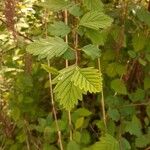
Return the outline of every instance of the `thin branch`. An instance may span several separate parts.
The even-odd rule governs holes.
[[[54,97],[53,93],[52,80],[52,76],[50,72],[49,75],[49,79],[50,93],[51,98],[52,108],[53,113],[56,126],[58,137],[58,141],[60,146],[60,150],[64,150],[62,142],[62,137],[60,129],[58,124],[58,120],[55,106]],[[45,33],[46,39],[47,37],[47,23],[46,18],[48,14],[47,15],[47,10],[45,10],[45,31],[46,29]],[[48,60],[47,63],[50,68],[51,64],[50,66],[50,60]]]
[[[72,132],[72,122],[71,113],[72,112],[68,111],[68,115],[69,125],[70,139],[70,142],[73,138],[72,135],[73,137]],[[68,25],[68,13],[66,9],[64,12],[64,16],[65,24]],[[66,58],[65,64],[66,68],[69,66],[69,63],[67,59]],[[66,35],[65,38],[65,42],[68,43],[68,35]]]
[[[103,87],[102,86],[101,97],[101,106],[103,118],[104,126],[105,124],[105,129],[107,129],[106,118],[105,106],[104,95]],[[98,67],[100,74],[101,72],[101,67],[100,58],[98,58]]]
[[[65,150],[63,149],[62,138],[61,133],[58,123],[57,115],[55,107],[54,99],[52,85],[52,80],[51,73],[49,73],[49,80],[50,92],[51,98],[52,108],[54,116],[54,118],[55,122],[58,135],[60,148],[61,150]],[[50,68],[50,62],[48,59],[48,65]]]
[[[131,104],[120,106],[120,108],[125,107],[132,107],[141,106],[145,106],[150,105],[150,102],[146,102],[148,103],[141,103]]]

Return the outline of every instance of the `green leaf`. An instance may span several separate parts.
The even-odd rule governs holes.
[[[115,138],[108,134],[106,134],[106,135],[100,138],[100,142],[97,142],[93,145],[91,150],[119,150],[119,143]]]
[[[39,59],[45,58],[50,59],[54,57],[58,57],[65,53],[69,47],[68,46],[61,38],[57,37],[49,37],[46,39],[42,39],[34,42],[27,46],[27,52],[29,52],[29,53],[39,57]]]
[[[86,36],[91,40],[93,44],[98,45],[102,45],[102,47],[105,43],[107,38],[107,34],[109,34],[105,31],[104,30],[100,31],[95,30],[87,28],[86,31]]]
[[[67,0],[46,0],[46,2],[40,4],[40,6],[42,6],[46,8],[51,10],[52,11],[58,11],[63,10],[67,8],[71,5],[70,0],[65,1]]]
[[[138,60],[141,65],[146,66],[147,63],[144,59],[140,58]]]
[[[129,120],[126,124],[125,131],[130,133],[132,135],[136,135],[137,137],[141,136],[142,132],[141,131],[141,123],[139,119],[135,116],[133,116],[132,119],[133,120],[129,122]]]
[[[136,13],[137,16],[139,20],[143,22],[147,25],[150,26],[150,12],[144,8],[140,8],[142,9],[138,9]]]
[[[83,130],[81,133],[81,139],[80,143],[85,144],[83,145],[87,145],[91,142],[91,138],[89,132],[87,130]]]
[[[131,150],[131,148],[130,144],[125,138],[121,138],[120,143],[120,145],[121,149],[126,150]]]
[[[73,134],[73,140],[77,142],[78,143],[80,143],[81,137],[81,133],[79,131],[75,131]]]
[[[136,138],[135,143],[136,147],[141,148],[145,148],[149,143],[150,145],[150,139],[149,141],[150,137],[150,136],[146,135],[141,135],[140,137]]]
[[[13,106],[13,109],[11,113],[12,116],[15,121],[19,120],[20,118],[20,116],[21,112],[19,108],[15,106],[14,108]]]
[[[102,88],[102,78],[100,73],[97,69],[89,68],[80,68],[77,66],[71,66],[69,67],[64,69],[60,71],[60,73],[53,81],[53,83],[57,83],[54,90],[56,97],[56,98],[59,102],[65,109],[70,110],[77,104],[78,100],[82,100],[82,94],[89,91],[91,93],[93,93],[100,92]]]
[[[69,13],[76,17],[78,17],[82,15],[83,13],[81,9],[78,5],[74,5],[68,9]]]
[[[136,52],[131,50],[129,50],[128,53],[131,58],[136,58]]]
[[[63,37],[69,33],[70,31],[69,25],[68,27],[64,22],[60,21],[56,21],[48,27],[48,33],[53,36],[59,36]]]
[[[74,141],[70,141],[67,146],[67,150],[80,150],[80,146]]]
[[[119,121],[120,117],[119,111],[116,109],[109,109],[108,112],[109,117],[114,121]]]
[[[82,116],[80,119],[79,117],[76,121],[75,125],[75,129],[77,129],[81,128],[84,122],[84,118]]]
[[[87,117],[91,115],[92,113],[88,110],[84,108],[80,108],[76,110],[73,112],[73,114],[78,116],[79,117]]]
[[[143,101],[145,97],[145,91],[141,89],[137,89],[134,93],[129,94],[129,98],[134,102]]]
[[[100,54],[100,50],[97,46],[90,44],[88,45],[83,47],[82,50],[83,51],[94,60],[94,59],[99,58],[101,53]]]
[[[127,90],[125,85],[123,81],[119,79],[116,79],[112,81],[111,84],[111,88],[116,92],[120,94],[122,94],[126,95],[127,94]]]
[[[76,69],[72,77],[71,81],[74,82],[75,86],[77,86],[81,89],[85,91],[89,91],[91,93],[101,92],[102,88],[102,79],[101,74],[97,69],[91,68],[82,68],[76,67]]]
[[[52,67],[49,67],[49,66],[45,64],[41,64],[42,67],[46,72],[54,74],[59,74],[59,72],[56,68]]]
[[[88,12],[81,18],[80,23],[79,25],[82,26],[96,30],[103,29],[104,29],[110,26],[113,20],[108,16],[102,12],[98,11],[92,11]]]
[[[60,74],[58,77],[55,77],[59,80],[54,90],[56,97],[60,104],[61,105],[67,110],[71,110],[74,106],[75,105],[78,103],[78,100],[82,100],[82,95],[83,91],[78,87],[74,85],[75,84],[71,81],[74,71],[75,70],[71,70],[71,71]]]
[[[72,49],[70,48],[61,56],[65,59],[70,60],[74,60],[75,58],[75,51]]]
[[[83,0],[83,4],[87,9],[91,11],[92,10],[101,10],[102,12],[103,8],[103,2],[102,4],[101,0]]]
[[[116,63],[112,63],[108,64],[108,65],[106,69],[106,74],[110,77],[115,77],[117,75],[116,68]]]
[[[145,45],[147,40],[145,36],[144,37],[143,33],[138,33],[134,35],[132,41],[133,47],[135,52],[138,52],[143,49]]]

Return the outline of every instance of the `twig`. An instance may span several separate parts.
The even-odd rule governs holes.
[[[71,137],[73,136],[72,133],[72,122],[71,113],[72,112],[68,111],[68,115],[69,125],[70,139],[70,142],[73,138]],[[68,25],[68,13],[66,9],[64,12],[64,16],[65,24]],[[67,59],[66,58],[65,64],[66,68],[69,66],[69,63]],[[68,45],[68,35],[66,35],[65,37],[65,41]]]
[[[104,91],[103,91],[103,87],[102,87],[102,91],[101,91],[101,108],[102,108],[103,121],[105,126],[105,129],[107,129],[107,124],[106,124],[106,112],[105,111]],[[101,73],[101,63],[100,63],[100,58],[98,58],[98,69],[99,69],[99,71]],[[103,86],[103,85],[102,85]]]
[[[59,128],[57,116],[55,106],[53,93],[52,84],[52,80],[51,73],[49,73],[49,80],[50,92],[51,98],[52,108],[54,116],[56,127],[58,134],[60,149],[63,150],[65,150],[63,148],[62,141],[61,132]],[[48,59],[48,65],[50,68],[50,62]]]
[[[132,107],[141,106],[145,106],[150,105],[150,102],[146,102],[148,103],[141,103],[137,104],[139,103],[135,104],[131,104],[120,106],[120,108],[125,107]]]
[[[56,126],[58,137],[58,141],[60,146],[60,150],[65,150],[63,149],[62,138],[60,128],[59,128],[57,115],[55,105],[53,92],[52,83],[52,76],[50,72],[49,75],[49,79],[50,93],[52,106],[52,110],[54,115],[54,118]],[[47,10],[45,10],[45,17],[46,15],[45,20],[45,30],[46,28],[45,35],[47,39],[47,23],[46,19],[47,15]],[[50,60],[48,60],[47,63],[50,68],[51,64],[50,66]]]

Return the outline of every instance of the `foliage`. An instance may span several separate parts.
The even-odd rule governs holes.
[[[14,3],[14,0],[2,0],[0,3],[0,86],[0,149],[5,150],[83,150],[148,150],[150,145],[150,76],[150,6],[150,2],[143,1],[101,0],[22,0]]]

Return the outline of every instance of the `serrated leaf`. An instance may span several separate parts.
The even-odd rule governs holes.
[[[86,32],[86,36],[91,40],[93,44],[98,45],[102,45],[103,46],[104,45],[107,38],[107,34],[109,34],[105,31],[99,31],[87,28]]]
[[[67,8],[71,5],[70,0],[65,1],[67,0],[46,0],[44,3],[40,3],[40,6],[42,6],[52,11],[58,11],[63,10]]]
[[[79,25],[82,26],[96,30],[103,29],[104,29],[110,26],[113,20],[111,19],[113,18],[111,18],[102,12],[98,11],[92,11],[88,12],[81,18],[80,23]]]
[[[150,136],[146,135],[141,135],[140,137],[136,138],[135,143],[136,147],[141,148],[145,148],[149,143],[150,145],[150,139],[149,141]]]
[[[100,50],[97,46],[90,44],[86,46],[85,45],[82,49],[81,47],[82,51],[83,51],[94,60],[94,59],[99,58],[101,53],[100,54]]]
[[[48,27],[48,33],[53,36],[59,36],[63,37],[69,33],[70,31],[69,25],[68,27],[64,22],[60,21],[56,21]]]
[[[71,80],[72,76],[74,72],[75,71],[71,71],[71,72],[63,74],[62,75],[59,79],[59,80],[54,90],[54,91],[56,95],[56,97],[60,104],[61,105],[67,110],[71,110],[74,106],[75,105],[78,103],[78,100],[82,100],[82,95],[83,91],[81,89],[74,85],[74,84]]]
[[[106,135],[100,138],[100,142],[97,142],[93,145],[91,150],[119,150],[119,143],[115,138],[108,134],[106,134]]]
[[[111,88],[116,92],[120,94],[127,94],[127,90],[125,85],[122,80],[118,79],[116,79],[112,81],[111,84]]]
[[[75,58],[75,51],[70,48],[61,56],[65,59],[70,60],[74,60]]]
[[[101,75],[97,69],[89,68],[80,68],[76,66],[71,66],[69,67],[64,69],[60,71],[60,73],[53,81],[53,83],[57,83],[54,90],[56,97],[59,102],[65,109],[70,110],[77,104],[78,100],[82,100],[82,94],[89,91],[89,92],[93,93],[100,92],[102,88],[102,79]]]
[[[134,93],[129,94],[129,98],[134,102],[143,101],[145,97],[145,91],[141,89],[138,88]]]
[[[131,50],[129,50],[128,53],[131,58],[135,58],[136,56],[136,52]]]
[[[139,119],[135,116],[133,116],[132,119],[133,120],[129,122],[129,120],[127,123],[125,129],[125,131],[130,133],[132,135],[136,135],[137,137],[141,136],[142,132],[141,131],[141,123]]]
[[[85,91],[90,91],[88,92],[93,93],[100,92],[102,89],[102,79],[101,75],[97,69],[89,68],[82,68],[76,67],[76,69],[72,77],[71,81],[74,82],[75,86],[77,86],[81,89]]]
[[[102,4],[101,0],[83,0],[83,4],[87,9],[91,11],[92,10],[101,10],[102,12],[103,8],[103,2]]]
[[[29,53],[39,57],[39,59],[47,58],[48,59],[52,59],[54,57],[58,57],[65,53],[69,47],[61,38],[57,37],[49,37],[46,39],[42,39],[34,42],[27,46],[27,52],[29,52]]]

